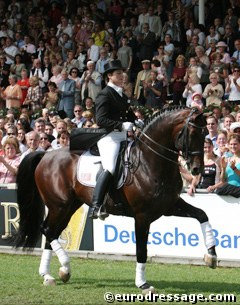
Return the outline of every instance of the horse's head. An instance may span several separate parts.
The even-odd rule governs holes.
[[[203,157],[204,135],[203,131],[206,125],[206,121],[204,116],[202,112],[199,112],[199,110],[194,108],[190,110],[190,112],[187,116],[186,120],[184,120],[184,124],[176,139],[176,148],[181,152],[183,157],[187,162],[188,167],[192,174],[193,175],[198,175],[203,169]]]

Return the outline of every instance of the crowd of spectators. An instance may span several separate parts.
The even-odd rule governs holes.
[[[170,1],[154,0],[112,0],[85,1],[77,0],[0,0],[0,156],[0,183],[14,182],[18,166],[25,155],[32,151],[39,150],[48,151],[69,145],[69,136],[73,127],[96,127],[94,116],[94,104],[96,96],[106,84],[102,76],[105,64],[114,59],[119,59],[124,69],[124,79],[123,92],[129,97],[129,102],[133,105],[139,126],[144,124],[146,109],[151,112],[160,110],[172,104],[198,108],[213,114],[208,118],[207,133],[207,141],[204,146],[205,172],[211,172],[212,177],[206,179],[204,175],[195,179],[181,167],[181,174],[186,177],[192,193],[196,187],[204,187],[211,191],[217,189],[208,184],[222,186],[225,168],[231,174],[228,164],[233,161],[234,178],[240,186],[238,163],[240,167],[240,155],[234,151],[232,142],[240,143],[239,137],[232,137],[232,133],[240,130],[239,108],[240,98],[240,1],[236,0],[205,0],[205,26],[198,22],[199,0],[174,0]]]

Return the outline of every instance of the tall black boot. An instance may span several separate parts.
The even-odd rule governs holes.
[[[92,207],[90,211],[89,218],[96,219],[99,217],[105,218],[109,215],[105,212],[101,211],[100,207],[102,206],[104,199],[105,195],[107,192],[109,188],[109,184],[110,184],[113,177],[111,173],[107,170],[104,170],[100,175],[97,180],[96,186],[94,190],[92,203]]]

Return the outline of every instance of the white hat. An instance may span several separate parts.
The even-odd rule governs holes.
[[[233,122],[230,126],[230,132],[233,132],[234,134],[235,129],[240,128],[240,122]]]

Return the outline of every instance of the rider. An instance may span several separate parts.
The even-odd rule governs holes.
[[[107,85],[98,95],[95,100],[96,110],[96,123],[100,128],[104,128],[109,132],[97,142],[103,168],[103,172],[99,175],[93,195],[92,206],[89,217],[95,219],[99,217],[105,217],[109,214],[100,210],[100,208],[103,203],[106,192],[107,193],[115,171],[117,157],[120,149],[120,142],[126,140],[126,133],[132,130],[133,123],[136,118],[130,107],[127,96],[123,94],[122,90],[123,84],[123,69],[120,60],[112,60],[104,65],[104,70],[103,77],[106,78]]]

